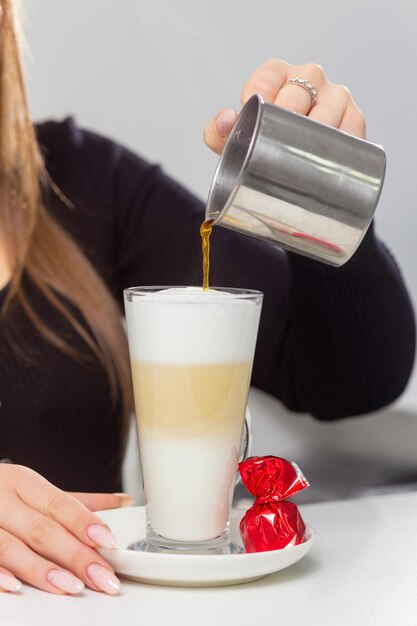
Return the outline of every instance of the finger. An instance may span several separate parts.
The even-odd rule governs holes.
[[[16,592],[20,591],[22,585],[20,581],[16,578],[15,578],[13,574],[4,568],[0,567],[0,591]]]
[[[6,531],[0,529],[0,563],[2,567],[0,574],[4,571],[14,579],[12,572],[22,580],[40,589],[56,594],[78,594],[83,590],[84,586],[83,582],[75,577],[71,572],[65,571],[41,556],[36,554],[26,545],[21,541]]]
[[[351,102],[344,114],[339,126],[340,130],[363,139],[367,138],[366,137],[366,120],[364,115],[360,109],[352,102]]]
[[[53,520],[37,512],[16,499],[11,505],[7,507],[10,512],[7,516],[2,516],[0,523],[3,529],[19,539],[37,554],[53,562],[71,572],[91,588],[113,594],[119,591],[120,585],[111,568],[101,556],[92,548],[81,542],[62,526]],[[91,566],[93,566],[93,571],[91,574]]]
[[[302,78],[311,82],[314,87],[318,90],[319,98],[321,98],[321,89],[327,82],[325,78],[323,70],[320,66],[313,64],[307,64],[300,66],[294,66],[289,68],[289,72],[285,82],[275,97],[274,104],[298,113],[305,115],[309,112],[312,107],[312,98],[308,91],[303,87],[292,83],[288,83],[289,78]]]
[[[116,493],[112,494],[96,493],[68,492],[67,493],[75,498],[91,511],[96,511],[131,506],[135,503],[135,499],[132,495],[125,493]]]
[[[345,113],[351,101],[351,97],[348,90],[344,86],[329,85],[322,87],[320,93],[320,98],[318,102],[311,110],[308,114],[309,118],[324,124],[338,128]]]
[[[217,113],[217,114],[206,126],[204,130],[204,140],[207,146],[219,155],[222,151],[228,136],[230,133],[237,118],[237,114],[234,110],[229,108],[230,109],[223,109]]]
[[[292,66],[278,59],[270,59],[253,71],[243,89],[241,99],[243,106],[249,98],[255,94],[259,94],[264,98],[266,102],[274,102],[279,91],[285,83],[287,79],[289,70]]]
[[[16,484],[16,492],[22,502],[32,509],[59,523],[81,541],[89,546],[96,547],[113,548],[115,544],[115,539],[107,525],[96,515],[90,511],[79,501],[74,497],[62,491],[40,476],[36,474],[36,482],[33,481],[32,470],[25,468]],[[11,506],[15,506],[14,501]]]

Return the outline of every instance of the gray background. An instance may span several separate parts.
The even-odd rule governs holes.
[[[417,221],[415,201],[417,129],[415,119],[417,100],[417,4],[411,0],[353,0],[343,3],[332,0],[294,0],[290,2],[266,0],[245,3],[241,0],[118,0],[24,0],[30,98],[34,119],[74,115],[80,124],[115,138],[156,162],[202,197],[206,196],[217,158],[202,143],[202,132],[205,123],[224,105],[239,108],[241,88],[250,72],[268,57],[280,57],[292,63],[317,62],[323,65],[330,80],[348,85],[367,118],[369,139],[383,145],[388,153],[387,178],[377,214],[378,232],[389,244],[400,263],[413,296],[417,304]],[[407,393],[398,405],[417,412],[417,380],[414,376]]]

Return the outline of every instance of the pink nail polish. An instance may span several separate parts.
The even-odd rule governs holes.
[[[114,536],[109,529],[104,526],[100,524],[91,524],[87,529],[87,534],[89,538],[101,547],[108,548],[114,548],[116,545],[116,540]]]
[[[237,118],[236,112],[232,109],[227,109],[221,113],[216,120],[216,129],[219,136],[223,138],[226,137],[229,133]]]
[[[0,571],[0,588],[7,591],[16,592],[20,591],[22,587],[21,582],[12,575],[2,571]]]
[[[91,563],[87,568],[87,574],[91,581],[98,587],[103,591],[111,595],[115,595],[119,593],[121,586],[120,582],[114,574],[107,569],[101,565],[96,563]]]
[[[46,577],[49,583],[61,590],[69,594],[79,594],[84,588],[84,583],[79,579],[70,573],[65,571],[56,569],[52,569],[47,572]]]
[[[135,499],[132,495],[125,493],[114,493],[113,495],[117,496],[119,500],[119,507],[127,507],[131,506],[135,503]]]

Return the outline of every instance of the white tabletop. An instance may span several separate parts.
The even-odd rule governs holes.
[[[258,623],[273,624],[327,626],[417,626],[417,493],[408,493],[339,502],[305,505],[302,510],[305,521],[315,528],[318,537],[310,553],[294,566],[255,582],[230,587],[201,589],[160,587],[124,581],[122,596],[112,597],[86,590],[81,597],[54,596],[25,586],[20,595],[0,594],[0,626],[58,626],[113,626],[121,624],[144,626],[178,625],[185,626],[253,626]]]

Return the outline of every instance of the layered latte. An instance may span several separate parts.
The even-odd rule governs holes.
[[[243,422],[245,413],[261,305],[260,301],[236,297],[227,292],[187,288],[166,290],[132,299],[132,306],[126,307],[142,470],[148,519],[154,532],[168,539],[187,542],[204,541],[218,536],[224,531],[229,515]]]

